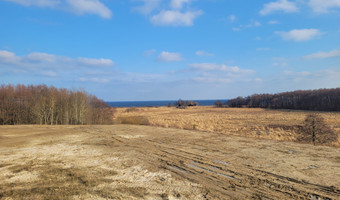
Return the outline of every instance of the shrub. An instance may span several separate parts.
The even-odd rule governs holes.
[[[129,107],[131,108],[127,108],[125,112],[129,113],[130,112],[135,112],[139,111],[139,109],[135,107]]]
[[[222,101],[218,100],[216,101],[215,101],[214,105],[216,106],[214,107],[221,108],[223,107],[223,105]]]

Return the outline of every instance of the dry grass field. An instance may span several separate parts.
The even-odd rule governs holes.
[[[121,122],[122,120],[127,121],[127,124],[148,124],[154,126],[169,128],[177,128],[191,130],[196,130],[240,136],[269,139],[281,141],[296,141],[300,130],[299,127],[303,125],[306,115],[312,112],[306,111],[282,110],[275,110],[256,108],[216,108],[208,106],[202,106],[200,107],[189,107],[186,109],[178,109],[174,107],[167,107],[127,108],[116,108],[115,117],[116,121]],[[340,147],[340,112],[318,112],[325,120],[326,124],[332,128],[338,136],[338,142],[333,143],[333,145]]]
[[[294,126],[302,124],[306,112],[279,111],[256,109],[220,109],[208,107],[201,107],[182,110],[174,108],[121,108],[116,110],[115,119],[124,123],[149,124],[160,127],[121,124],[113,125],[79,126],[37,126],[32,125],[14,126],[0,126],[0,199],[8,200],[27,199],[188,199],[340,199],[340,148],[291,142],[295,139]],[[327,123],[339,133],[339,113],[322,113]]]

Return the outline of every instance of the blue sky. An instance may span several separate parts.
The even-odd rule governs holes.
[[[60,0],[0,0],[0,84],[43,84],[72,89],[83,89],[107,101],[136,100],[214,99],[225,99],[257,93],[272,93],[302,89],[311,89],[340,87],[340,0],[266,0],[260,1],[246,0]]]

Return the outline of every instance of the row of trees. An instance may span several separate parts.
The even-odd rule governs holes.
[[[243,98],[244,97],[239,97],[227,101],[225,106],[234,107],[258,107],[262,108],[285,109],[313,110],[326,111],[340,111],[340,88],[333,89],[306,90],[300,90],[291,92],[287,92],[275,94],[256,94]],[[221,106],[219,101],[217,105]]]
[[[49,87],[45,85],[39,85],[35,86],[31,85],[26,86],[24,85],[1,85],[0,90],[0,124],[4,125],[27,124],[47,124],[51,125],[66,124],[105,124],[111,122],[112,115],[111,110],[107,104],[93,95],[89,95],[84,91],[80,90],[76,91],[72,91],[65,89],[58,89],[54,87]]]

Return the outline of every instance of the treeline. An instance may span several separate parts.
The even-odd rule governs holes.
[[[1,85],[0,90],[0,125],[32,124],[56,125],[65,124],[106,124],[111,122],[112,116],[111,110],[107,104],[93,95],[89,95],[84,91],[80,90],[76,91],[72,91],[65,89],[58,89],[53,86],[49,87],[45,85],[26,85]]]
[[[330,111],[340,111],[340,88],[333,89],[306,90],[300,90],[291,92],[287,92],[275,94],[255,94],[244,98],[242,97],[238,97],[234,99],[231,99],[226,102],[226,106],[233,107],[269,108],[278,109],[290,109],[307,110]]]

